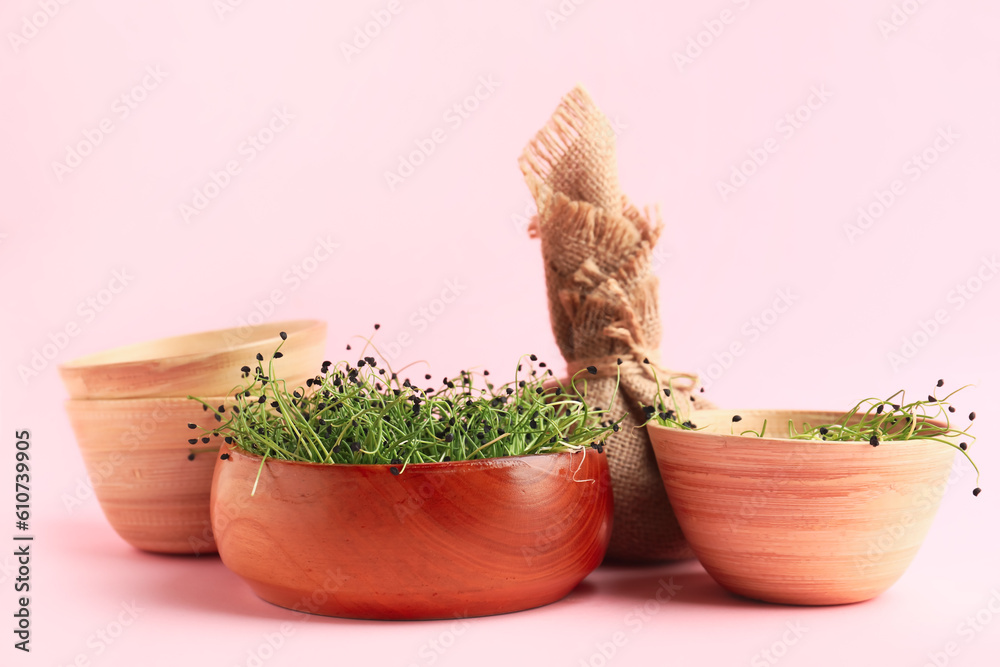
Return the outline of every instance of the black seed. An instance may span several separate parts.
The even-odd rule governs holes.
[[[878,437],[873,435],[870,440],[869,442],[871,446],[876,447],[880,445]]]
[[[977,487],[973,490],[973,495],[976,496],[978,496],[981,492],[981,488]]]
[[[278,359],[283,357],[283,353],[278,351],[276,351],[275,353],[274,351],[273,357],[274,359]]]
[[[222,420],[221,415],[217,414],[215,414],[214,417],[216,421],[221,422]]]
[[[975,420],[976,416],[976,414],[975,412],[971,412],[969,415],[970,422],[971,420]]]
[[[279,334],[279,335],[282,340],[286,340],[287,338],[287,333],[283,331],[282,330]]]
[[[374,326],[375,331],[380,329],[380,324],[376,323]]]
[[[230,436],[226,436],[224,439],[224,441],[228,444],[232,444],[233,442],[233,438]]]
[[[964,451],[967,450],[968,445],[967,444],[966,442],[961,442],[959,445],[960,449]]]
[[[885,406],[881,404],[877,406],[876,413],[877,414],[882,414],[884,407]]]
[[[189,429],[195,429],[197,428],[196,424],[192,423],[188,423],[187,425]]]
[[[597,370],[596,366],[592,365],[589,365],[586,370],[587,370],[589,374],[596,375],[597,374]]]
[[[240,370],[244,373],[250,373],[251,371],[250,367],[248,366],[242,366]]]
[[[202,439],[201,437],[201,442],[206,444],[210,442],[210,438],[208,437],[203,437]]]
[[[825,435],[828,433],[828,429],[825,427],[821,427],[819,430],[819,431],[821,435]]]
[[[742,420],[742,417],[739,415],[735,415],[732,417],[732,421],[734,422],[738,422]]]
[[[668,388],[664,388],[663,391],[665,395],[665,396],[669,397],[671,394],[671,390]]]
[[[204,404],[202,406],[203,411],[207,411],[208,410],[208,406]]]
[[[193,444],[191,445],[197,444],[198,440],[197,438],[193,438],[188,440],[189,444]]]
[[[928,395],[927,402],[930,403],[934,403],[936,402],[936,398],[934,396],[930,395]]]
[[[949,412],[954,413],[956,412],[956,408],[953,406],[949,406],[948,409]]]
[[[943,379],[939,379],[936,386],[938,387],[942,387],[944,383]]]
[[[644,358],[643,361],[644,364],[649,364],[650,362],[648,358]]]
[[[261,353],[257,353],[256,358],[259,361],[263,361],[263,356]]]
[[[228,460],[230,457],[231,456],[227,453],[223,453],[220,458],[223,460]]]
[[[265,396],[262,396],[258,397],[258,404],[262,404],[265,403],[266,399],[266,397]]]

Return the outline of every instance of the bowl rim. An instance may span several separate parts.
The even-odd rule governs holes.
[[[457,461],[409,463],[407,469],[414,468],[419,471],[431,472],[442,469],[467,468],[494,468],[499,465],[506,466],[515,465],[529,460],[563,456],[567,455],[571,456],[583,451],[586,455],[591,448],[586,447],[576,451],[550,452],[538,454],[517,455]],[[342,471],[368,471],[381,469],[389,473],[389,469],[397,464],[356,464],[322,463],[299,461],[290,461],[282,459],[268,458],[267,463],[273,463],[297,467],[323,469],[334,469]],[[259,461],[264,457],[246,451],[234,444],[226,448],[231,457],[234,452],[247,459]],[[606,453],[594,451],[595,454],[606,458]]]
[[[745,436],[739,433],[711,433],[700,430],[683,430],[660,425],[653,419],[646,424],[647,428],[683,434],[687,437],[694,437],[700,439],[725,438],[741,438],[750,442],[766,444],[776,444],[786,447],[790,444],[799,445],[816,444],[840,446],[852,446],[863,445],[871,448],[870,442],[865,440],[825,440],[793,439],[786,437],[765,437]],[[741,410],[722,408],[691,411],[690,417],[693,421],[700,414],[707,414],[740,415],[760,413],[775,413],[799,415],[835,415],[838,419],[849,412],[844,410],[775,409],[760,408]],[[928,443],[945,444],[926,438],[916,438],[903,441],[893,440],[882,442],[879,446],[907,443]],[[942,428],[947,428],[947,424],[935,419],[924,419],[929,423]]]
[[[247,325],[251,330],[250,336],[242,343],[224,348],[214,347],[177,354],[160,356],[143,356],[113,361],[101,361],[102,358],[113,354],[141,352],[144,348],[150,348],[167,343],[177,342],[204,337],[219,337],[231,332],[236,332],[245,327],[229,327],[163,337],[132,343],[95,352],[61,363],[58,367],[60,371],[79,371],[95,369],[115,369],[137,365],[143,365],[159,361],[178,361],[183,362],[190,359],[216,355],[239,353],[272,337],[253,335],[266,327],[268,331],[281,329],[298,333],[328,326],[325,320],[310,318],[303,318],[273,322],[266,322],[253,326]]]

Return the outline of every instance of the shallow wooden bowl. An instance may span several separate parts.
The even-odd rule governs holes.
[[[409,466],[397,476],[385,465],[325,465],[269,460],[264,464],[255,495],[250,495],[262,459],[235,449],[228,460],[218,460],[212,490],[212,522],[222,561],[264,600],[286,608],[326,615],[371,619],[441,619],[497,614],[537,607],[563,598],[602,561],[610,536],[612,508],[606,456],[592,451]]]
[[[317,373],[323,360],[327,324],[314,320],[297,320],[205,332],[150,341],[113,349],[79,358],[61,365],[58,370],[72,399],[112,399],[153,397],[226,396],[241,382],[239,369],[245,365],[253,367],[257,364],[256,353],[262,353],[266,361],[280,342],[279,332],[285,331],[289,336],[282,348],[283,357],[275,362],[276,374],[290,381],[303,381]]]
[[[840,421],[844,413],[709,410],[696,412],[691,418],[702,431],[684,431],[651,424],[648,429],[665,487],[684,534],[709,574],[726,589],[750,598],[772,602],[805,605],[833,605],[872,599],[890,587],[906,570],[925,537],[945,490],[956,449],[943,443],[925,440],[885,442],[874,448],[867,442],[825,442],[790,440],[787,436],[789,419],[800,432],[804,421],[813,426]],[[765,418],[768,426],[763,438],[730,434],[760,429]],[[736,413],[743,418],[738,424],[731,421]]]
[[[197,453],[194,460],[188,460],[189,447],[219,447],[222,438],[210,438],[210,444],[189,445],[188,438],[201,437],[201,431],[189,430],[187,423],[209,426],[215,423],[197,402],[188,399],[159,398],[97,401],[68,400],[66,406],[94,492],[109,523],[126,542],[141,550],[164,553],[214,553],[216,549],[210,522],[210,497],[212,476],[218,452]],[[209,399],[214,404],[224,403],[222,398]]]

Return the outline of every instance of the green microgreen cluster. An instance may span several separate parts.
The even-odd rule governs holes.
[[[938,380],[934,391],[924,399],[908,402],[902,389],[886,399],[867,398],[859,402],[836,423],[811,426],[804,422],[800,431],[790,419],[788,425],[788,438],[798,440],[867,442],[874,448],[885,442],[928,440],[940,442],[959,450],[972,465],[977,475],[977,484],[972,495],[980,495],[979,470],[968,451],[970,444],[976,441],[969,431],[977,413],[969,412],[969,425],[964,429],[952,425],[952,419],[957,410],[950,399],[965,387],[961,387],[941,398],[937,398],[937,389],[944,386],[944,380]],[[644,408],[650,420],[654,418],[663,426],[691,430],[698,427],[689,421],[680,422],[675,398],[674,409],[666,409],[661,398],[659,410]],[[759,431],[745,430],[738,434],[743,436],[764,437],[767,421],[765,420]],[[733,426],[742,420],[741,415],[733,415]],[[664,390],[664,396],[671,397],[670,388]],[[932,420],[943,422],[944,426],[936,425]]]
[[[581,397],[586,394],[586,379],[574,377],[567,388],[532,354],[519,359],[513,381],[496,387],[489,380],[489,371],[464,371],[433,383],[431,374],[421,374],[419,382],[400,377],[405,368],[395,373],[368,338],[357,362],[324,362],[316,375],[297,388],[274,376],[274,360],[283,357],[281,350],[287,336],[282,332],[280,342],[268,362],[258,353],[256,366],[239,369],[245,381],[235,389],[235,404],[214,406],[194,396],[217,423],[210,428],[202,428],[203,437],[188,440],[192,446],[218,438],[247,452],[280,460],[330,464],[389,464],[392,474],[401,474],[410,463],[458,461],[582,450],[589,446],[602,453],[606,435],[621,428],[601,410],[590,407]],[[191,450],[190,459],[199,451],[217,451],[217,446]],[[365,354],[370,350],[383,361]]]

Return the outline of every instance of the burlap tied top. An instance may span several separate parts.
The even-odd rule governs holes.
[[[607,558],[622,561],[654,561],[686,558],[694,556],[683,537],[665,492],[645,428],[635,428],[646,420],[640,406],[653,404],[657,389],[653,378],[654,368],[664,388],[670,377],[681,409],[709,407],[696,391],[694,377],[660,367],[658,351],[662,332],[658,301],[658,279],[652,270],[652,250],[662,230],[661,221],[633,207],[619,190],[613,128],[582,87],[577,87],[564,97],[552,118],[523,151],[519,164],[539,210],[528,231],[541,239],[552,330],[571,374],[592,364],[598,368],[598,377],[588,376],[587,401],[595,407],[607,408],[620,370],[622,384],[610,414],[616,418],[628,413],[620,431],[609,436],[607,448],[614,500],[614,524]]]

